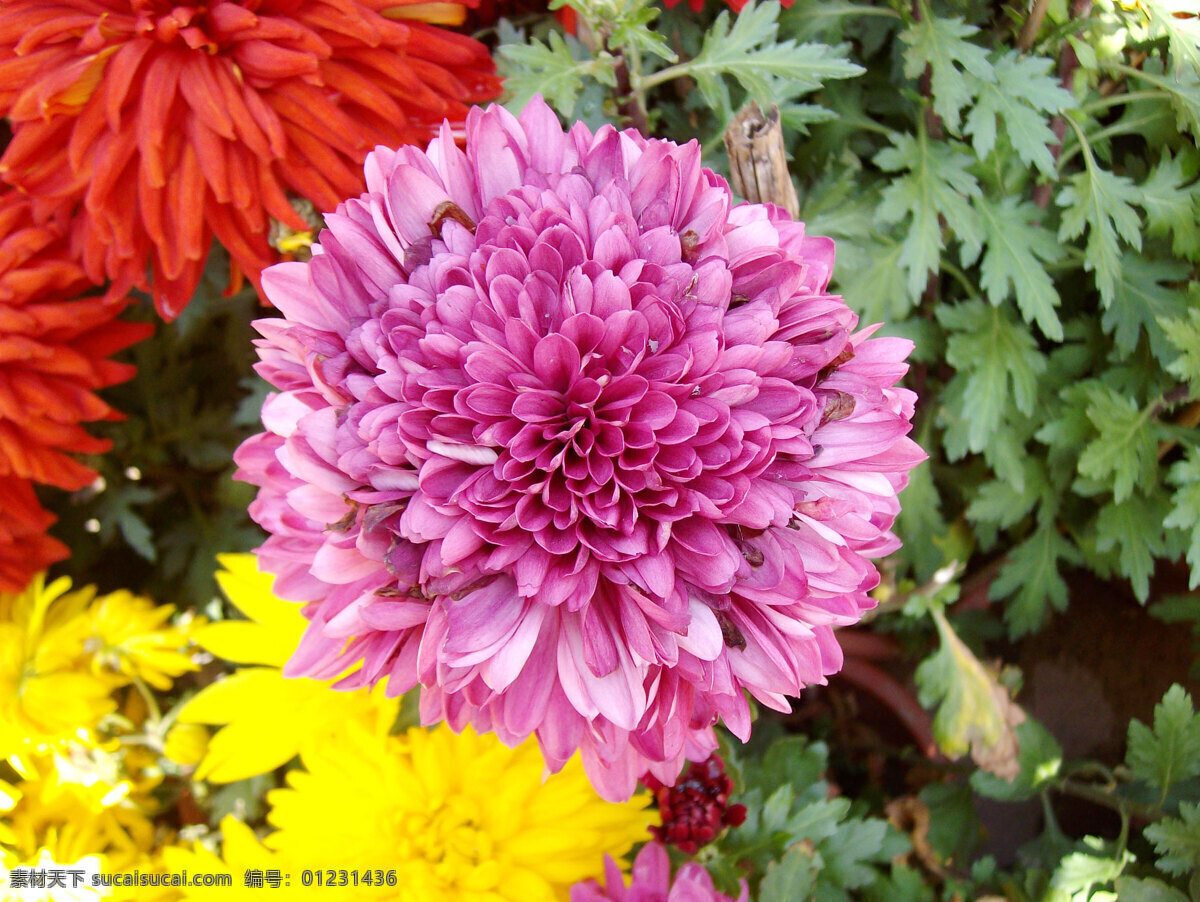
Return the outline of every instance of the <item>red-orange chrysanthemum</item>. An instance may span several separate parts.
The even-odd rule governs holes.
[[[104,452],[110,444],[89,434],[80,424],[120,416],[93,392],[132,377],[135,368],[105,358],[150,334],[151,326],[116,319],[129,300],[111,292],[101,297],[81,297],[94,287],[70,252],[62,220],[35,222],[32,202],[11,189],[0,195],[0,591],[19,591],[33,574],[66,555],[66,548],[43,534],[54,518],[39,506],[31,488],[34,482],[71,490],[88,485],[97,475],[70,454]]]
[[[288,190],[327,210],[362,189],[361,161],[374,145],[425,142],[444,118],[462,120],[469,104],[494,97],[500,86],[487,50],[476,41],[403,15],[437,18],[471,0],[432,4],[403,0],[199,0],[175,6],[173,0],[0,0],[0,113],[10,116],[15,136],[0,162],[3,178],[38,198],[82,198],[86,212],[74,240],[90,278],[146,287],[149,262],[156,305],[168,319],[182,311],[197,285],[213,235],[228,249],[237,267],[256,281],[260,270],[279,258],[267,241],[270,216],[297,230],[308,227],[288,203]]]
[[[68,556],[68,549],[62,543],[46,534],[45,530],[55,521],[54,516],[41,507],[29,482],[13,476],[0,476],[0,592],[13,593],[22,591],[35,574],[43,570],[51,564]]]

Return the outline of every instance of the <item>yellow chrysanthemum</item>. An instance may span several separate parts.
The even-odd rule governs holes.
[[[605,854],[618,858],[648,836],[647,829],[657,818],[644,795],[619,805],[599,799],[576,757],[558,774],[547,775],[541,754],[534,740],[510,750],[492,735],[456,734],[444,724],[430,731],[414,727],[401,736],[382,736],[348,722],[335,740],[305,752],[303,767],[288,774],[289,787],[268,793],[269,823],[277,829],[264,841],[295,867],[396,871],[396,886],[350,887],[354,899],[384,899],[399,902],[549,902],[566,899],[572,883],[602,874]]]
[[[71,739],[90,739],[101,719],[117,707],[111,692],[138,679],[163,690],[170,687],[172,677],[196,667],[186,652],[187,638],[182,628],[166,624],[174,609],[122,591],[98,597],[94,586],[72,591],[70,579],[60,578],[47,585],[43,576],[37,576],[21,594],[0,593],[0,755],[19,755]]]
[[[99,673],[120,676],[123,682],[140,680],[159,690],[169,690],[175,677],[199,668],[187,651],[190,620],[186,626],[168,623],[175,610],[173,605],[157,606],[148,599],[120,590],[94,600],[67,628],[78,632],[84,648],[91,657],[93,669]],[[89,588],[74,594],[90,598],[96,590]]]
[[[67,753],[33,759],[28,776],[17,785],[20,796],[5,817],[9,832],[6,852],[17,861],[32,861],[45,851],[57,862],[73,862],[89,855],[102,854],[113,871],[132,868],[144,861],[153,848],[156,829],[141,805],[144,800],[133,798],[134,786],[119,774],[112,755],[76,746]]]
[[[62,627],[78,614],[79,593],[70,593],[70,579],[61,578],[46,586],[44,576],[37,576],[21,594],[0,593],[0,755],[20,754],[30,745],[50,744],[93,730],[102,717],[114,709],[112,681],[92,672],[80,635]]]
[[[210,739],[207,752],[196,772],[197,778],[227,783],[272,770],[309,748],[319,746],[342,731],[345,721],[370,722],[375,730],[385,734],[395,720],[399,707],[398,700],[384,698],[382,690],[346,692],[330,689],[331,682],[284,678],[281,669],[298,643],[306,624],[298,605],[278,599],[271,591],[272,577],[258,569],[255,556],[246,553],[219,556],[223,569],[216,576],[227,597],[250,619],[207,624],[195,630],[192,637],[207,650],[220,657],[245,666],[201,691],[178,712],[180,723],[200,723],[224,726]]]

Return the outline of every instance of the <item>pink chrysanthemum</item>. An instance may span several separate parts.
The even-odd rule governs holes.
[[[707,870],[698,863],[690,862],[681,866],[672,881],[668,854],[664,847],[657,843],[648,843],[639,853],[633,865],[630,884],[626,886],[620,870],[611,857],[606,857],[605,887],[601,887],[595,879],[577,884],[571,888],[570,902],[748,902],[748,889],[744,882],[737,900],[717,891]]]
[[[260,552],[281,596],[305,602],[310,625],[287,672],[324,679],[356,666],[347,687],[388,679],[392,694],[422,684],[422,717],[495,732],[511,745],[536,732],[552,769],[580,750],[592,781],[609,798],[628,798],[642,773],[673,783],[685,757],[703,761],[714,749],[717,717],[743,739],[751,729],[744,689],[772,708],[841,667],[832,627],[859,619],[878,576],[868,559],[893,550],[897,494],[922,452],[908,438],[914,395],[892,386],[906,371],[907,340],[868,338],[842,300],[826,293],[834,248],[770,205],[732,205],[727,183],[700,164],[698,148],[580,124],[565,132],[540,98],[517,119],[500,107],[471,112],[464,154],[446,128],[426,151],[377,149],[366,164],[367,193],[338,207],[311,262],[276,265],[264,275],[265,291],[286,318],[260,321],[260,371],[279,391],[263,407],[264,433],[245,443],[237,455],[242,477],[262,487],[251,513],[272,534]]]

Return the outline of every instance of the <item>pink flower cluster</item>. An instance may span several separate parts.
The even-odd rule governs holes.
[[[366,161],[367,192],[338,206],[310,263],[284,263],[265,272],[263,287],[285,318],[259,321],[260,372],[277,390],[263,407],[264,431],[238,450],[241,477],[261,487],[251,514],[272,534],[259,552],[281,595],[301,602],[311,623],[286,672],[364,686],[386,678],[394,695],[421,684],[423,719],[495,732],[512,745],[535,733],[552,769],[580,750],[592,781],[607,798],[627,798],[644,772],[672,784],[685,759],[703,761],[714,749],[717,718],[744,740],[751,730],[745,690],[774,709],[842,665],[833,628],[859,620],[879,576],[869,559],[893,551],[897,494],[923,452],[907,437],[915,396],[894,384],[906,372],[907,340],[870,337],[841,299],[827,293],[834,247],[770,205],[733,205],[727,183],[700,164],[699,148],[578,124],[565,133],[551,110],[537,98],[517,119],[499,106],[471,112],[463,151],[446,127],[426,150],[378,148]]]

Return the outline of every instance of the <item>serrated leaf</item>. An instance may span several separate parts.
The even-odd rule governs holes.
[[[1200,21],[1194,16],[1175,17],[1174,13],[1181,11],[1195,11],[1168,0],[1143,0],[1137,6],[1148,14],[1152,35],[1166,37],[1168,41],[1168,52],[1176,74],[1200,71]]]
[[[820,869],[820,863],[812,852],[802,846],[794,846],[778,861],[769,864],[760,884],[757,897],[760,902],[793,902],[809,897],[815,885]]]
[[[1136,347],[1142,331],[1146,333],[1152,353],[1162,362],[1169,363],[1175,358],[1175,350],[1159,322],[1183,317],[1188,312],[1188,299],[1182,286],[1175,286],[1190,275],[1190,268],[1187,264],[1146,258],[1138,254],[1126,253],[1113,282],[1113,296],[1102,316],[1102,326],[1111,333],[1117,346],[1126,353],[1131,353]]]
[[[1152,730],[1136,718],[1129,723],[1126,762],[1135,778],[1149,782],[1159,789],[1164,799],[1172,784],[1200,775],[1200,717],[1195,713],[1191,696],[1178,684],[1172,684],[1154,711]]]
[[[1188,897],[1179,891],[1156,879],[1151,878],[1143,879],[1127,877],[1119,877],[1115,885],[1118,897],[1121,902],[1189,902]]]
[[[1130,179],[1098,166],[1085,148],[1088,165],[1084,170],[1072,176],[1069,184],[1059,192],[1055,202],[1064,210],[1058,233],[1059,241],[1068,241],[1088,232],[1084,269],[1095,272],[1097,285],[1105,307],[1114,300],[1122,262],[1118,237],[1139,250],[1142,243],[1140,216],[1131,204],[1140,203],[1141,193]]]
[[[1038,223],[1043,214],[1034,204],[1014,197],[1006,197],[997,202],[981,197],[973,204],[980,215],[986,248],[981,261],[981,286],[994,305],[1014,295],[1025,322],[1035,323],[1049,339],[1060,342],[1063,337],[1062,325],[1056,312],[1060,299],[1053,282],[1042,264],[1062,260],[1063,250],[1053,234]]]
[[[601,7],[608,31],[607,46],[612,50],[632,48],[674,63],[678,58],[664,35],[649,26],[661,15],[661,9],[650,0],[635,0],[629,2]]]
[[[996,601],[1012,596],[1005,605],[1004,614],[1010,635],[1015,639],[1040,628],[1048,612],[1047,605],[1056,612],[1065,610],[1068,600],[1068,587],[1062,575],[1060,562],[1078,564],[1083,560],[1077,549],[1051,525],[1042,525],[1029,537],[1011,550],[989,590],[989,597]]]
[[[1097,855],[1089,852],[1074,852],[1062,858],[1054,872],[1049,887],[1069,894],[1072,902],[1100,902],[1091,892],[1094,886],[1106,884],[1116,879],[1134,858],[1129,852],[1124,850],[1119,853]],[[1101,842],[1092,842],[1093,847],[1101,847]],[[1094,837],[1086,838],[1095,841]]]
[[[1035,720],[1028,719],[1015,728],[1019,747],[1018,759],[1019,771],[1014,780],[1008,781],[980,769],[971,775],[970,783],[977,793],[987,798],[1007,802],[1021,801],[1033,797],[1050,785],[1061,770],[1063,751],[1056,739],[1045,727]]]
[[[1149,578],[1154,568],[1154,558],[1165,550],[1162,525],[1166,515],[1167,501],[1159,495],[1147,498],[1137,494],[1123,502],[1106,504],[1100,511],[1096,520],[1096,549],[1102,553],[1118,549],[1117,568],[1121,574],[1128,578],[1138,600],[1144,602],[1149,594]]]
[[[938,630],[940,641],[939,650],[920,664],[915,675],[921,703],[927,707],[939,705],[933,724],[934,735],[940,747],[948,756],[958,757],[972,750],[992,747],[1003,741],[1011,728],[1008,719],[1007,694],[992,675],[957,635],[940,609],[930,609]]]
[[[789,783],[780,786],[770,795],[762,806],[761,820],[763,829],[773,832],[781,830],[784,826],[791,810],[794,797],[794,791]]]
[[[847,48],[815,43],[798,44],[793,40],[777,41],[779,4],[772,0],[764,3],[747,5],[735,18],[724,10],[706,34],[698,55],[684,66],[709,104],[717,108],[728,104],[728,93],[722,82],[724,76],[733,77],[763,107],[782,97],[795,97],[821,87],[826,80],[854,77],[866,71],[846,58]]]
[[[914,306],[914,297],[910,292],[905,277],[905,269],[900,262],[904,249],[900,242],[881,236],[877,239],[860,243],[850,241],[838,243],[838,262],[835,268],[835,285],[850,306],[867,324],[906,318]],[[814,228],[814,234],[827,234]]]
[[[1044,468],[1039,459],[1027,457],[1023,463],[1023,477],[1019,485],[1003,480],[990,480],[979,486],[966,511],[967,517],[974,522],[992,524],[1004,530],[1019,522],[1032,511],[1045,489]]]
[[[949,527],[941,511],[941,500],[933,480],[931,464],[925,461],[911,471],[909,483],[902,493],[903,501],[896,525],[897,534],[906,538],[902,553],[904,558],[912,562],[916,579],[922,581],[928,580],[937,569],[947,563],[936,541],[948,533]]]
[[[1165,151],[1158,165],[1140,185],[1142,196],[1141,204],[1146,212],[1147,221],[1146,234],[1152,237],[1172,236],[1172,250],[1175,255],[1193,260],[1200,258],[1200,182],[1184,172],[1185,153],[1172,157],[1169,151]]]
[[[1192,394],[1200,394],[1200,286],[1189,286],[1190,303],[1186,318],[1168,319],[1162,318],[1157,322],[1169,341],[1180,354],[1166,366],[1167,371],[1181,380],[1190,383]]]
[[[1200,803],[1181,802],[1179,808],[1180,818],[1166,818],[1145,828],[1145,836],[1154,843],[1156,851],[1160,857],[1157,863],[1158,868],[1172,875],[1183,875],[1195,869],[1200,869]]]
[[[1157,466],[1157,439],[1149,425],[1150,411],[1141,409],[1135,400],[1104,385],[1095,383],[1088,386],[1089,403],[1085,412],[1098,433],[1097,437],[1088,443],[1079,457],[1078,472],[1083,476],[1111,484],[1114,501],[1119,503],[1130,497],[1136,485],[1146,490],[1154,485]]]
[[[1046,358],[1038,351],[1036,341],[1024,325],[1013,321],[1006,309],[989,306],[981,301],[969,301],[953,306],[942,306],[936,312],[937,318],[950,334],[947,343],[946,360],[958,371],[953,380],[964,380],[963,400],[968,419],[966,423],[967,445],[972,452],[981,453],[1004,419],[1006,409],[1011,402],[1022,414],[1032,414],[1037,397],[1038,377],[1046,369]]]
[[[905,77],[916,78],[922,75],[928,64],[931,73],[930,82],[933,108],[951,131],[957,132],[960,120],[960,110],[971,101],[974,85],[963,73],[969,73],[981,84],[995,81],[995,73],[984,48],[965,39],[979,34],[979,29],[965,23],[961,18],[936,16],[926,3],[921,2],[919,19],[899,35],[906,48],[903,55]]]
[[[1075,105],[1072,95],[1061,87],[1057,77],[1050,74],[1055,61],[1043,57],[1022,55],[1012,49],[994,62],[995,81],[979,81],[976,101],[965,119],[964,134],[972,137],[975,150],[982,160],[990,154],[995,144],[998,120],[1002,121],[1005,133],[1021,160],[1035,167],[1049,178],[1055,175],[1055,160],[1049,148],[1059,140],[1050,127],[1049,117]]]
[[[861,888],[874,880],[878,873],[871,863],[876,860],[883,848],[888,829],[888,822],[877,819],[853,819],[842,824],[835,835],[821,842],[818,848],[824,864],[820,874],[822,883],[828,882],[840,888],[849,889]]]
[[[983,235],[979,217],[968,200],[981,194],[977,179],[969,170],[974,159],[960,145],[930,140],[923,130],[917,135],[891,134],[892,146],[879,152],[873,161],[886,172],[907,172],[893,179],[882,192],[877,216],[883,223],[899,223],[911,218],[898,260],[908,272],[908,292],[913,299],[919,298],[925,287],[929,273],[939,270],[943,246],[941,216],[962,243],[964,259],[975,259],[982,245]]]
[[[1187,457],[1172,466],[1167,479],[1176,489],[1172,496],[1172,510],[1163,522],[1165,526],[1183,531],[1189,536],[1186,555],[1190,570],[1189,589],[1200,587],[1200,450],[1194,447],[1188,450]]]
[[[615,76],[610,60],[592,59],[583,44],[574,38],[552,31],[547,36],[548,45],[532,38],[526,43],[503,44],[497,50],[506,91],[510,98],[507,105],[516,112],[521,110],[535,94],[542,94],[548,104],[565,115],[569,115],[587,80],[594,79],[610,86],[615,85]]]

